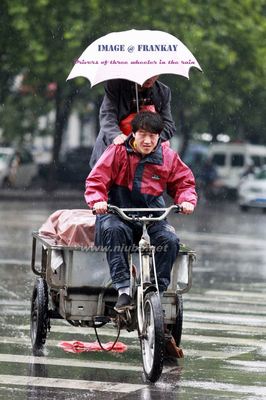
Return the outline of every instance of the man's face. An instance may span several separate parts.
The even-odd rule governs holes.
[[[152,77],[148,79],[143,83],[142,88],[150,88],[154,85],[155,81],[159,78],[159,75]]]
[[[159,134],[146,131],[140,128],[137,132],[133,135],[135,139],[135,147],[138,152],[143,155],[143,156],[151,153],[156,147],[158,142],[159,136]]]

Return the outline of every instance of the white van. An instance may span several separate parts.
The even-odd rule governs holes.
[[[228,189],[237,189],[242,174],[246,171],[249,166],[254,165],[256,168],[266,164],[266,146],[243,143],[216,143],[211,145],[210,145],[208,154],[213,163],[216,167],[220,180],[220,185]]]

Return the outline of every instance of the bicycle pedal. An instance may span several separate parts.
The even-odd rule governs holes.
[[[143,288],[145,289],[150,286],[152,285],[152,283],[148,281],[143,283]]]

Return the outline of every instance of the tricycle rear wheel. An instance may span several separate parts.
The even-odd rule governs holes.
[[[42,278],[38,278],[35,282],[32,295],[31,308],[31,322],[30,331],[33,353],[35,355],[42,355],[42,351],[46,340],[49,321],[48,310],[48,290],[46,281]]]
[[[183,302],[182,295],[177,295],[176,298],[176,312],[177,310],[175,324],[171,324],[167,325],[167,328],[174,338],[177,346],[179,347],[181,342],[182,331],[183,323]]]

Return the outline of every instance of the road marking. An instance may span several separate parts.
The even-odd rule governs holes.
[[[9,289],[7,289],[2,286],[0,286],[0,293],[8,295],[8,297],[12,297],[18,299],[21,297],[18,294],[13,292]]]
[[[27,306],[29,309],[30,303],[28,300],[23,300],[19,299],[17,300],[11,299],[13,300],[0,299],[0,305],[3,306],[11,307],[15,307],[19,306],[25,309]],[[3,287],[0,287],[0,292],[2,288]],[[9,290],[8,293],[10,292]]]
[[[257,372],[261,372],[265,373],[266,369],[266,361],[254,361],[236,360],[228,360],[227,362],[230,364],[236,365],[246,370],[248,369],[252,371],[256,370]]]
[[[221,234],[213,232],[211,233],[196,232],[178,231],[178,235],[181,239],[181,241],[185,241],[189,240],[198,242],[205,241],[217,243],[222,244],[234,245],[236,244],[244,246],[248,246],[252,248],[256,247],[265,250],[265,240],[261,239],[252,238],[252,237],[239,236],[227,234]]]
[[[31,342],[28,336],[14,337],[10,337],[0,336],[0,343],[7,344],[17,344],[29,346],[31,347]],[[58,347],[60,341],[63,341],[61,340],[51,339],[48,337],[46,342],[47,346],[52,347]],[[140,347],[139,343],[135,345],[131,342],[129,345],[131,349],[139,349]],[[96,342],[95,340],[92,342]],[[74,341],[76,340],[71,340]],[[86,342],[88,341],[87,339]]]
[[[240,331],[242,335],[244,332],[263,335],[266,331],[266,323],[265,319],[259,319],[256,317],[252,318],[247,316],[239,317],[238,315],[220,314],[216,315],[211,313],[203,313],[186,311],[184,321],[184,329],[207,329],[227,331]],[[95,334],[93,328],[71,327],[71,333],[69,325],[65,325],[62,320],[62,324],[52,325],[51,330],[52,333],[64,333],[69,334],[70,332],[74,338],[77,335],[85,335],[89,338],[91,337],[95,338]],[[113,337],[117,334],[116,330],[108,327],[98,330],[100,336],[109,336]],[[138,339],[138,335],[136,331],[128,332],[124,330],[120,332],[120,337],[124,339]],[[31,325],[19,325],[7,324],[4,326],[13,330],[24,331],[29,331]],[[182,337],[183,339],[187,336],[183,333]],[[228,324],[223,320],[229,320]],[[205,320],[210,320],[209,324]],[[218,323],[214,323],[215,319]],[[230,324],[232,320],[234,323]],[[260,327],[259,324],[263,323]],[[196,319],[202,319],[199,321]]]
[[[188,321],[185,319],[183,324],[183,328],[184,330],[191,329],[199,331],[197,330],[204,330],[223,331],[227,331],[237,333],[243,335],[243,334],[247,334],[248,336],[253,335],[266,335],[266,328],[259,327],[261,328],[258,329],[255,325],[254,327],[250,326],[227,324],[214,323],[194,322]]]
[[[5,259],[0,259],[0,264],[3,265],[12,265],[27,266],[27,267],[31,264],[31,260],[12,259],[8,259],[4,258]],[[10,247],[9,244],[8,247]],[[18,245],[14,246],[17,247],[17,246]]]
[[[97,381],[77,380],[56,378],[45,378],[39,377],[4,375],[0,375],[0,383],[7,385],[17,385],[41,387],[50,387],[66,389],[79,389],[86,390],[90,392],[95,391],[105,392],[126,393],[134,392],[141,389],[147,387],[147,385],[124,383]]]
[[[213,322],[219,322],[230,325],[230,323],[241,325],[248,325],[260,327],[266,327],[266,318],[260,318],[256,316],[244,315],[224,313],[214,313],[206,312],[206,313],[198,311],[197,312],[191,311],[186,311],[186,320],[200,321],[198,320],[204,321],[209,320]]]
[[[70,333],[74,336],[78,334],[95,337],[95,333],[93,328],[88,328],[76,327],[68,325],[62,325],[64,324],[60,325],[52,325],[51,330],[51,332],[58,333],[65,333],[69,334]],[[115,336],[117,335],[117,331],[115,329],[107,328],[101,328],[103,329],[98,329],[99,336]],[[126,338],[130,339],[133,338],[138,339],[138,334],[136,331],[128,332],[125,330],[120,332],[120,337],[122,338]],[[30,327],[30,325],[14,325],[8,324],[8,328],[12,326],[12,330],[17,330],[21,331],[24,330],[29,331]]]
[[[203,358],[219,358],[224,359],[234,357],[238,355],[247,353],[252,351],[259,347],[264,350],[266,349],[266,342],[247,338],[233,338],[229,336],[214,336],[192,335],[182,335],[182,347],[184,348],[185,356],[191,357],[195,356]],[[185,342],[194,343],[199,343],[203,344],[210,343],[216,343],[226,345],[230,342],[230,346],[242,346],[241,348],[231,349],[229,353],[225,354],[224,350],[218,351],[203,350],[203,349],[195,351],[191,349],[186,349]],[[31,347],[31,343],[29,339],[24,337],[18,338],[0,337],[0,343],[8,345],[15,344],[26,345],[24,346]],[[21,359],[12,359],[12,356],[0,354],[0,361],[20,362],[27,363],[29,356],[15,356]],[[46,343],[47,347],[58,347],[59,340],[48,339]],[[138,351],[140,348],[139,344],[129,343],[129,350],[134,350]],[[117,367],[114,363],[114,369],[125,369],[125,365],[119,363]],[[40,364],[42,363],[46,364],[46,362],[40,361],[46,359],[41,358],[36,358]],[[53,364],[55,359],[53,357],[47,364]],[[105,368],[105,364],[103,365],[99,364],[99,366],[94,368]],[[138,367],[133,366],[131,370],[138,371]],[[93,368],[93,365],[88,364],[87,366]],[[7,360],[6,357],[10,357]],[[112,369],[111,365],[109,369]]]
[[[252,298],[250,299],[257,298],[265,302],[265,293],[263,292],[256,292],[244,291],[224,290],[207,290],[204,292],[204,296],[206,294],[210,296],[219,298],[220,297],[224,297],[228,296],[229,298],[232,297],[238,297],[246,299]]]
[[[30,242],[27,243],[23,242],[10,242],[10,240],[1,240],[0,243],[0,247],[4,248],[13,249],[13,248],[18,249],[22,249],[30,247]]]
[[[252,339],[248,338],[230,337],[213,336],[193,335],[184,335],[183,337],[183,341],[186,341],[198,343],[221,343],[227,346],[229,342],[231,344],[229,345],[244,346],[258,348],[262,348],[266,349],[266,341],[264,340]]]
[[[137,366],[126,363],[118,363],[111,361],[108,365],[104,360],[103,362],[95,361],[89,361],[89,359],[83,360],[78,360],[62,358],[49,358],[44,353],[44,357],[25,356],[6,354],[0,354],[0,362],[19,363],[33,363],[45,365],[59,365],[61,366],[66,365],[70,367],[79,367],[97,369],[125,370],[139,372],[143,370],[141,366]],[[222,360],[243,355],[255,350],[257,348],[249,346],[248,348],[238,348],[234,349],[230,348],[230,353],[225,353],[224,349],[220,351],[190,349],[183,348],[185,359],[197,357],[196,358],[222,359]],[[8,345],[15,344],[25,345],[31,348],[31,344],[29,340],[21,340],[13,338],[7,338],[0,338],[0,343]],[[49,340],[47,344],[49,348],[54,347],[58,347],[58,341],[54,340]],[[139,350],[140,346],[136,345],[130,345],[128,350]],[[171,368],[164,366],[163,372],[167,374]]]
[[[11,354],[0,354],[0,361],[5,362],[33,364],[52,365],[56,365],[61,366],[65,365],[73,367],[77,367],[102,369],[124,370],[133,371],[137,372],[142,371],[142,367],[140,366],[131,365],[127,363],[115,362],[111,361],[108,363],[105,361],[91,361],[87,359],[85,360],[80,360],[61,358],[38,357],[30,356],[26,356]]]
[[[231,302],[229,299],[227,303],[220,304],[218,300],[213,299],[213,303],[202,303],[196,302],[186,301],[186,308],[191,311],[211,312],[218,313],[216,312],[223,313],[231,313],[235,310],[232,307],[235,302]],[[234,313],[237,314],[252,316],[258,316],[256,315],[262,316],[266,315],[266,306],[259,304],[255,307],[251,305],[238,303],[238,312]]]
[[[242,294],[230,292],[215,291],[211,292],[208,291],[198,295],[189,293],[184,299],[184,303],[187,305],[190,301],[195,302],[201,304],[208,304],[216,302],[228,304],[229,303],[248,305],[255,305],[261,307],[266,307],[266,300],[265,293],[249,293],[245,292]]]
[[[197,388],[201,389],[205,391],[208,390],[208,393],[213,392],[219,391],[226,392],[241,393],[246,394],[261,395],[265,396],[266,390],[266,386],[254,386],[240,385],[228,383],[223,383],[215,381],[216,382],[210,381],[189,381],[182,380],[182,382],[180,382],[180,386],[183,387],[190,387]]]

